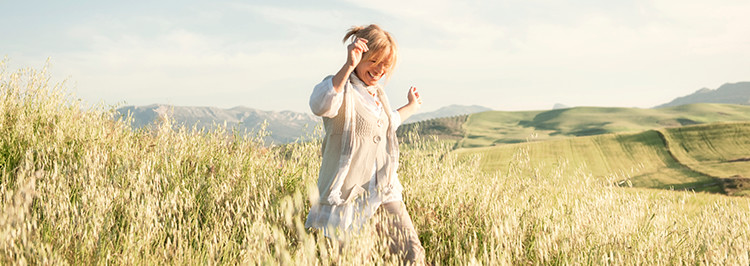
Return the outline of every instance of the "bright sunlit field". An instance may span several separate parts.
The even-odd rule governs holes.
[[[386,255],[383,240],[366,233],[354,237],[341,249],[303,227],[318,174],[320,141],[267,147],[262,141],[264,132],[203,131],[193,128],[174,128],[167,117],[148,129],[134,130],[127,120],[114,121],[111,107],[84,105],[66,92],[66,84],[49,84],[50,76],[43,70],[25,69],[11,72],[2,65],[0,83],[0,264],[325,264],[399,263]],[[564,156],[553,165],[536,161],[530,146],[520,147],[511,156],[506,171],[490,172],[480,170],[483,153],[458,158],[450,144],[413,137],[409,145],[402,145],[399,174],[405,187],[404,199],[431,264],[738,264],[750,264],[750,199],[692,192],[627,188],[614,185],[625,173],[597,176],[585,167],[571,167]]]

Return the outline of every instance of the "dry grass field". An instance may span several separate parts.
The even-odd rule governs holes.
[[[67,93],[66,84],[49,84],[50,76],[43,70],[26,69],[11,71],[0,65],[0,264],[303,264],[343,265],[373,263],[398,264],[384,252],[384,241],[366,232],[353,236],[343,248],[303,228],[320,161],[318,141],[268,147],[262,141],[263,132],[240,132],[212,131],[172,126],[168,118],[148,129],[133,130],[128,120],[113,120],[112,107],[86,106]],[[412,135],[408,145],[402,145],[400,176],[405,187],[405,201],[427,253],[427,260],[435,264],[720,264],[746,265],[750,263],[750,199],[695,192],[628,188],[614,185],[626,172],[596,177],[585,167],[571,168],[564,156],[554,165],[535,160],[527,146],[517,149],[505,172],[488,173],[480,169],[482,154],[459,158],[448,144],[426,140]]]

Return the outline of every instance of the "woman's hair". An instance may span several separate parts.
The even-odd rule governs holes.
[[[362,38],[368,40],[367,44],[369,51],[363,54],[362,60],[374,60],[376,64],[383,62],[387,63],[386,67],[387,71],[387,77],[389,79],[395,67],[398,55],[398,50],[396,42],[389,32],[386,31],[377,25],[372,24],[367,26],[355,26],[350,28],[343,39],[343,42],[352,41],[356,38]]]

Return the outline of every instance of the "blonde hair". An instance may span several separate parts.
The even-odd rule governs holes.
[[[355,26],[350,28],[343,39],[343,42],[352,41],[356,38],[362,38],[368,41],[367,45],[369,49],[369,51],[363,54],[362,60],[375,60],[376,65],[382,62],[387,62],[386,68],[387,70],[387,78],[389,79],[395,68],[398,55],[398,48],[395,40],[390,33],[384,30],[380,26],[373,24],[366,26]]]

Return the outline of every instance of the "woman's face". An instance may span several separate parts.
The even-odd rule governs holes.
[[[366,85],[371,86],[376,84],[382,77],[386,75],[390,65],[390,60],[384,60],[378,64],[374,58],[371,58],[366,60],[362,60],[355,69],[355,73],[359,79],[363,81]],[[388,53],[387,55],[386,53],[385,58],[390,58]]]

